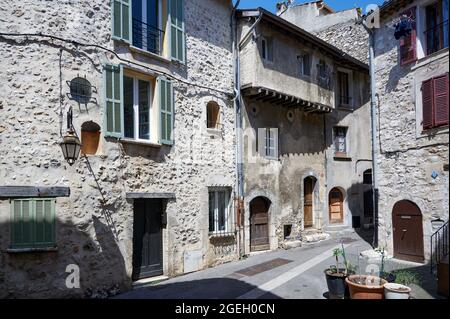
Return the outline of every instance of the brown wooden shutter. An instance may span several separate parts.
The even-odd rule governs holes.
[[[433,79],[430,79],[422,83],[422,94],[423,120],[423,129],[428,129],[433,127]]]
[[[449,116],[449,101],[448,103],[449,86],[448,73],[444,75],[434,78],[433,89],[434,87],[434,110],[435,126],[447,125]]]
[[[406,37],[400,39],[400,61],[401,65],[405,65],[415,61],[417,59],[416,40],[416,7],[413,7],[401,13],[401,16],[405,15],[411,18],[412,22],[412,31],[410,35]]]

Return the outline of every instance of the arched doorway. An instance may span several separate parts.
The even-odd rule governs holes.
[[[334,188],[330,191],[329,196],[329,222],[332,223],[343,223],[343,205],[344,197],[342,191],[338,188]]]
[[[304,227],[306,228],[313,227],[313,212],[314,192],[315,186],[317,179],[311,176],[309,176],[304,179],[303,185],[304,193]]]
[[[407,200],[403,200],[396,203],[394,206],[392,214],[393,222],[393,232],[394,258],[416,262],[424,262],[424,256],[423,230],[422,221],[422,215],[418,206],[412,202]]]
[[[269,213],[270,201],[263,197],[257,197],[250,202],[250,250],[255,251],[270,250],[269,233]]]

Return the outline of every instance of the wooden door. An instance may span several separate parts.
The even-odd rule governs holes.
[[[335,188],[330,191],[329,198],[329,219],[330,223],[342,223],[343,221],[343,195],[342,193],[339,189]]]
[[[312,227],[313,225],[313,198],[314,180],[309,177],[304,179],[304,226],[307,227]]]
[[[250,205],[250,250],[253,251],[270,250],[269,237],[268,210],[269,206],[268,202],[262,197],[258,197],[253,200]]]
[[[163,274],[163,262],[162,239],[162,200],[136,200],[134,204],[134,218],[133,241],[133,270],[132,279],[134,280],[161,275]]]
[[[416,262],[423,262],[424,258],[423,230],[422,223],[422,215],[419,208],[413,203],[407,200],[398,202],[394,205],[393,212],[394,258]]]

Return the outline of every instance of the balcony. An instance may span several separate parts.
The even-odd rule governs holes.
[[[161,30],[144,22],[134,18],[132,20],[133,46],[147,51],[158,55],[162,55],[162,43],[164,36],[164,31]]]
[[[429,29],[424,32],[427,46],[427,56],[448,47],[449,45],[449,29],[448,20],[447,20]]]

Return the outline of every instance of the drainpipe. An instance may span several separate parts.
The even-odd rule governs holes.
[[[376,132],[377,132],[376,109],[376,90],[375,67],[375,57],[374,53],[375,39],[375,29],[370,29],[363,23],[362,23],[369,35],[369,55],[370,77],[371,101],[371,123],[372,169],[372,180],[373,202],[373,213],[374,233],[372,247],[378,247],[378,220],[379,222],[378,213],[378,167],[376,157],[377,153],[376,149],[377,141],[377,137]]]

